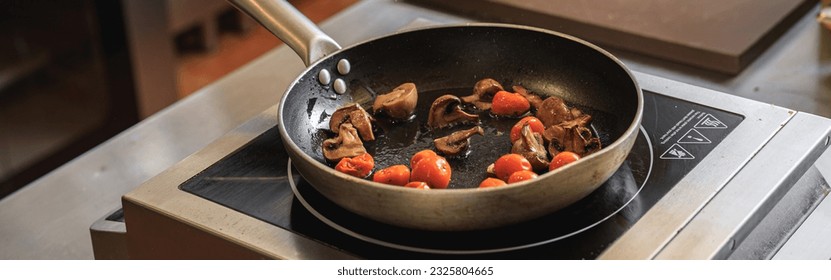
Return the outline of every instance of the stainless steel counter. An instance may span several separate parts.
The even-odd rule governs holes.
[[[88,227],[100,217],[120,205],[120,197],[140,184],[202,148],[227,132],[275,104],[286,87],[303,68],[301,60],[286,46],[271,51],[240,69],[156,114],[17,192],[0,201],[0,259],[89,259],[93,258]],[[643,57],[629,53],[612,51],[634,70],[669,78],[827,117],[831,116],[831,55],[829,51],[830,32],[819,28],[811,14],[800,21],[746,70],[735,78]],[[404,2],[384,1],[363,1],[324,22],[321,27],[343,45],[350,45],[369,38],[392,32],[418,18],[441,22],[458,22],[466,19],[430,10]],[[818,168],[827,178],[831,173],[831,154],[825,153],[816,164]]]

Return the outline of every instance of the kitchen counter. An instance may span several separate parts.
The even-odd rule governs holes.
[[[163,110],[0,201],[0,259],[93,259],[88,227],[102,216],[120,206],[120,197],[154,176],[209,144],[214,140],[275,104],[288,85],[304,68],[300,59],[286,46],[275,49],[218,81]],[[741,74],[730,76],[657,60],[626,52],[610,50],[634,70],[826,117],[831,117],[831,38],[831,31],[821,29],[814,19],[818,7],[800,20]],[[431,10],[406,2],[382,1],[365,1],[354,5],[323,23],[321,27],[342,45],[347,46],[380,35],[390,33],[419,18],[437,22],[463,22],[469,19]],[[831,174],[831,153],[826,152],[815,165],[826,178]]]

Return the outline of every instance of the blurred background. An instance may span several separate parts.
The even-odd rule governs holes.
[[[8,195],[124,130],[229,73],[280,44],[279,40],[222,0],[0,0],[0,199]],[[292,4],[317,23],[358,1],[356,0],[291,0]]]

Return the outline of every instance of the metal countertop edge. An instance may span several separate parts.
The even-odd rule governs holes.
[[[355,257],[327,247],[310,239],[236,211],[230,211],[224,206],[183,191],[177,187],[181,184],[224,157],[247,144],[252,140],[277,124],[277,105],[239,126],[202,149],[149,180],[123,197],[124,202],[135,204],[208,233],[222,238],[265,256],[276,259],[351,259]],[[222,219],[217,219],[214,213],[224,213]],[[125,217],[129,217],[129,213],[125,213]]]
[[[695,216],[780,130],[797,112],[788,109],[760,102],[659,77],[636,72],[636,77],[644,89],[706,106],[739,114],[746,118],[703,160],[684,177],[639,220],[600,255],[598,259],[653,259]]]
[[[826,197],[796,231],[775,254],[772,259],[777,260],[804,260],[808,259],[827,260],[831,260],[831,241],[828,240],[831,236],[831,203],[831,198]]]
[[[831,120],[804,113],[797,113],[753,158],[724,188],[700,211],[656,257],[656,259],[725,259],[735,249],[754,228],[805,173],[828,147],[828,138],[831,133]]]

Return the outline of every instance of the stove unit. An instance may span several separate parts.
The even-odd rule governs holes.
[[[554,259],[771,258],[828,193],[828,186],[812,164],[828,146],[831,120],[645,74],[634,73],[645,93],[644,117],[636,144],[624,164],[609,181],[588,197],[563,210],[529,222],[490,230],[459,232],[433,232],[413,230],[382,224],[347,212],[321,196],[293,171],[276,129],[277,111],[276,105],[123,197],[123,210],[96,223],[91,230],[96,257],[119,256],[140,259],[172,258],[399,259],[473,258],[496,259]]]
[[[490,230],[458,232],[436,232],[407,229],[383,224],[355,215],[327,200],[302,178],[288,167],[286,154],[276,127],[268,130],[241,148],[179,186],[181,190],[249,215],[268,223],[363,257],[372,258],[434,258],[438,255],[458,255],[467,259],[475,255],[490,258],[555,258],[559,259],[594,258],[623,233],[695,166],[743,120],[741,116],[646,91],[645,102],[646,108],[644,124],[632,152],[621,168],[597,191],[573,206],[542,218],[516,225]]]

